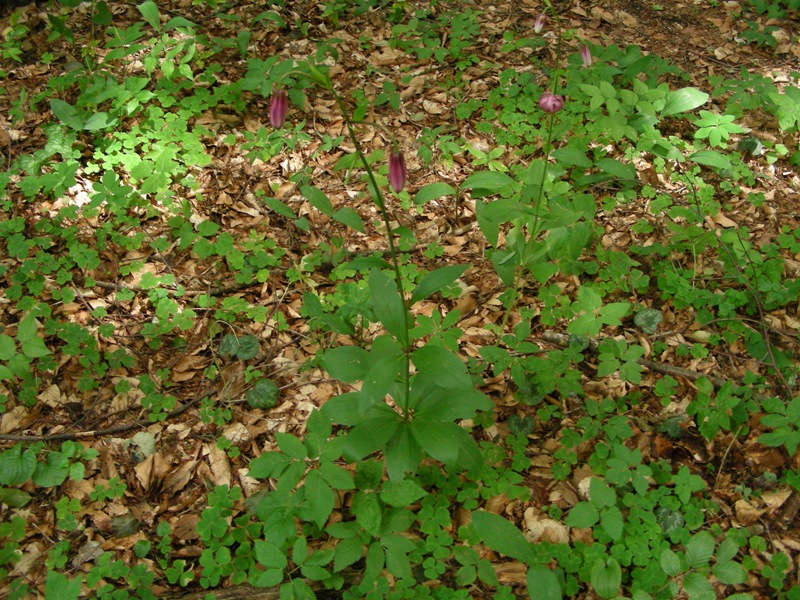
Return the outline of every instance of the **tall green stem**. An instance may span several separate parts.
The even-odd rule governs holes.
[[[528,231],[529,239],[535,239],[539,234],[540,212],[543,196],[543,192],[549,166],[549,159],[552,146],[552,133],[555,120],[555,113],[549,113],[544,151],[545,157],[539,188],[536,196],[532,228]],[[550,10],[556,23],[556,35],[557,39],[556,56],[556,67],[553,72],[550,85],[552,94],[556,94],[558,89],[558,76],[560,69],[560,62],[562,47],[561,24],[558,14],[549,1],[545,0],[546,7]],[[516,305],[519,299],[519,287],[521,283],[523,267],[518,263],[515,269],[511,301],[502,321],[502,328],[504,332],[511,311]]]
[[[375,194],[374,199],[381,213],[385,228],[395,275],[395,283],[403,305],[404,323],[407,334],[406,339],[409,347],[404,348],[404,354],[405,366],[403,374],[403,382],[404,398],[399,403],[405,415],[408,416],[408,405],[410,389],[410,333],[411,327],[410,308],[406,300],[402,274],[401,275],[398,253],[385,200],[377,183],[374,173],[358,140],[352,123],[348,116],[347,108],[342,98],[330,85],[328,89],[333,95],[342,113],[350,139],[366,171],[370,185]]]

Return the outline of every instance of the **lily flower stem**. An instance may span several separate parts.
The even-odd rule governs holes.
[[[374,199],[381,213],[386,231],[394,272],[396,286],[403,304],[404,322],[406,331],[411,332],[410,308],[406,300],[402,275],[399,262],[399,253],[395,241],[388,212],[386,207],[386,203],[369,162],[357,137],[352,123],[348,117],[347,107],[339,94],[330,85],[329,90],[333,95],[338,106],[341,111],[351,141],[366,172],[371,187],[375,195]],[[407,416],[410,388],[410,347],[405,347],[404,352],[405,368],[403,372],[403,384],[404,396],[399,403],[403,411]],[[405,338],[410,342],[410,333]]]

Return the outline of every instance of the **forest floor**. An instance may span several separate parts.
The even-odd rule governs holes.
[[[71,438],[99,452],[82,477],[50,489],[22,485],[35,499],[22,509],[0,508],[0,521],[19,513],[29,524],[18,546],[23,558],[10,570],[43,594],[46,566],[41,560],[60,539],[56,500],[75,499],[80,503],[72,546],[89,554],[69,559],[76,573],[99,547],[135,564],[137,542],[157,540],[157,522],[169,518],[176,557],[192,562],[203,552],[196,528],[214,485],[240,486],[248,497],[262,485],[247,476],[249,461],[274,447],[274,432],[302,434],[308,414],[345,390],[312,360],[320,350],[350,339],[312,330],[303,307],[305,292],[332,293],[331,266],[312,252],[336,239],[353,255],[385,250],[386,241],[364,181],[339,168],[336,163],[353,150],[346,141],[326,152],[319,150],[346,131],[331,98],[310,92],[305,110],[289,109],[289,122],[305,119],[312,131],[308,142],[267,161],[248,159],[243,145],[228,140],[237,131],[257,132],[269,123],[269,97],[251,96],[242,112],[215,107],[192,121],[207,131],[202,143],[211,162],[195,169],[191,222],[212,221],[239,240],[256,231],[285,252],[266,280],[238,282],[233,269],[204,260],[176,244],[160,250],[101,251],[99,266],[77,271],[70,284],[79,292],[68,304],[45,299],[62,319],[83,325],[97,322],[98,308],[106,309],[101,323],[113,326],[113,334],[99,343],[101,353],[123,348],[135,361],[109,369],[100,387],[83,389],[81,355],[58,354],[58,368],[44,376],[32,407],[14,400],[14,388],[0,388],[10,399],[0,422],[0,444],[56,444]],[[435,181],[458,187],[498,144],[454,113],[469,98],[485,98],[505,70],[530,70],[526,53],[501,51],[505,31],[531,36],[541,5],[537,0],[493,0],[477,5],[464,1],[464,8],[476,11],[479,30],[469,48],[482,62],[461,70],[455,61],[421,60],[391,46],[392,26],[383,10],[341,11],[335,20],[322,12],[336,3],[299,1],[276,7],[287,26],[253,29],[254,56],[308,59],[314,48],[310,41],[335,37],[338,56],[329,73],[343,96],[360,89],[371,99],[394,85],[403,101],[399,110],[375,108],[366,119],[382,125],[360,139],[367,153],[392,150],[391,132],[406,155],[409,194]],[[644,398],[630,422],[637,424],[628,445],[648,459],[666,459],[705,479],[708,497],[721,507],[715,518],[723,530],[748,526],[795,560],[788,581],[796,583],[800,549],[796,497],[787,486],[775,486],[771,474],[800,468],[800,455],[762,445],[757,417],[747,424],[749,436],[727,432],[707,441],[689,419],[683,436],[672,438],[651,425],[664,409],[649,392],[664,372],[678,378],[677,398],[697,394],[696,376],[738,383],[748,371],[769,373],[738,344],[702,356],[680,355],[675,348],[703,337],[693,311],[673,309],[655,293],[638,295],[637,301],[663,311],[660,338],[669,340],[667,350],[654,357],[639,386]],[[740,2],[603,0],[554,2],[576,52],[580,39],[601,47],[634,45],[666,59],[688,75],[681,83],[710,92],[709,77],[734,78],[744,69],[789,86],[800,61],[797,21],[770,22],[775,46],[743,43],[744,22]],[[499,338],[486,324],[514,328],[520,313],[506,314],[500,298],[505,288],[486,254],[487,244],[476,223],[473,199],[453,198],[414,209],[390,208],[392,219],[415,233],[406,251],[420,270],[451,264],[470,264],[459,297],[420,303],[417,315],[459,309],[462,354],[480,361],[481,349]],[[49,39],[48,4],[30,4],[13,14],[29,29],[19,62],[5,60],[0,101],[0,144],[7,164],[46,145],[45,123],[53,119],[44,101],[11,124],[12,99],[47,94],[48,82],[82,61],[79,47]],[[227,332],[202,309],[190,328],[158,348],[141,331],[155,316],[147,299],[148,277],[166,274],[186,290],[185,301],[205,293],[221,302],[233,297],[266,309],[261,318],[236,328],[261,340],[263,351],[252,363],[221,356],[214,338]],[[800,176],[785,160],[768,165],[754,163],[767,204],[761,210],[736,197],[719,199],[727,209],[708,221],[711,228],[748,230],[750,244],[758,248],[800,227]],[[563,421],[530,433],[529,500],[499,500],[490,508],[524,527],[532,506],[575,506],[587,467],[579,467],[564,481],[550,475],[561,428],[574,425],[582,412],[577,398],[550,397],[545,400],[563,410]],[[662,229],[642,198],[625,205],[609,204],[609,190],[595,189],[603,246],[623,251],[631,245],[659,244]],[[159,0],[161,14],[202,23],[208,35],[231,39],[265,8],[247,1],[226,2],[224,12],[242,20],[222,20],[205,2]],[[487,372],[483,390],[495,403],[495,424],[484,439],[506,435],[509,416],[534,416],[538,408],[521,404],[508,374]],[[118,383],[146,373],[157,381],[165,372],[178,405],[163,422],[149,423],[135,386],[126,390]],[[337,208],[350,207],[363,217],[367,230],[361,234],[312,209],[289,176],[303,170]],[[31,225],[92,191],[86,173],[62,197],[31,201],[18,195],[6,215]],[[777,346],[797,359],[800,316],[797,302],[765,316]],[[253,370],[262,370],[281,386],[280,403],[268,411],[251,409],[244,400]],[[620,378],[595,378],[597,365],[590,356],[582,366],[582,382],[587,398],[621,397],[630,392],[631,384]],[[750,110],[739,123],[774,143],[797,148],[797,133],[782,134],[771,115]],[[459,151],[427,161],[416,154],[422,134],[436,129],[476,152]],[[490,552],[502,585],[524,586],[525,576],[519,565]],[[557,348],[565,327],[546,326],[533,319],[530,340],[543,348]],[[8,268],[0,281],[0,324],[16,323],[16,302],[3,294],[12,285]],[[128,486],[124,494],[104,502],[88,501],[97,484],[116,477]],[[262,204],[259,193],[275,197],[308,221],[306,231]],[[115,26],[125,29],[141,18],[134,4],[109,2]],[[93,39],[84,5],[66,20],[76,39]],[[233,48],[219,78],[234,82],[245,75],[247,65]],[[650,163],[638,162],[637,175],[642,185],[668,187]],[[140,463],[131,454],[133,436],[157,441],[156,450]],[[167,216],[141,224],[149,240],[172,231]],[[208,397],[232,416],[218,424],[202,418]],[[764,579],[752,576],[746,590],[758,598],[775,598]],[[161,598],[189,593],[161,578],[153,587]],[[537,306],[537,283],[523,286],[520,306]],[[648,348],[653,342],[620,327],[602,333],[629,337]],[[630,231],[643,218],[655,225],[646,241]],[[78,220],[81,240],[90,240],[96,216]],[[506,149],[496,159],[507,167],[527,159]],[[785,255],[786,268],[800,276],[800,254]],[[566,275],[558,283],[568,295],[581,282]],[[0,262],[10,268],[16,261],[4,243]],[[0,30],[10,26],[11,10],[0,11]],[[570,535],[564,526],[547,534],[556,539]],[[364,342],[376,334],[373,328],[358,332]],[[578,447],[579,465],[593,448]],[[219,447],[219,437],[227,438],[236,451]],[[432,245],[442,249],[437,257],[424,252]],[[121,289],[132,291],[128,300],[116,297]],[[49,51],[57,57],[50,63],[40,60]],[[398,3],[409,11],[421,2]]]

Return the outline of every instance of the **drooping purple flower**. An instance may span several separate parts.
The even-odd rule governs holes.
[[[534,28],[534,32],[539,35],[543,30],[546,23],[546,15],[542,13],[538,15],[535,21]]]
[[[543,111],[550,113],[555,113],[561,110],[564,106],[564,100],[563,96],[554,94],[547,89],[540,97],[538,104]]]
[[[584,67],[590,67],[592,64],[592,56],[591,51],[587,44],[583,44],[580,49],[580,54],[582,62]]]
[[[404,187],[406,182],[407,172],[404,156],[400,151],[392,151],[389,156],[389,182],[393,190],[397,193],[401,192]]]
[[[280,88],[273,93],[270,104],[270,122],[273,127],[277,129],[280,129],[284,123],[288,112],[288,96],[286,90],[282,88]]]

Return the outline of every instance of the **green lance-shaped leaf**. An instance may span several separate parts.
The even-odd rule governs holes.
[[[469,267],[469,265],[450,265],[435,270],[424,276],[414,290],[411,297],[411,304],[424,299],[439,291],[457,280]]]
[[[396,337],[404,349],[408,347],[408,331],[406,317],[406,308],[394,282],[385,274],[377,270],[371,270],[369,280],[369,284],[372,302],[375,313],[388,332]]]
[[[677,90],[670,91],[667,96],[665,105],[660,114],[661,118],[693,110],[706,103],[709,98],[709,94],[692,87],[688,87]]]
[[[484,544],[494,550],[522,562],[528,562],[534,558],[530,543],[525,538],[518,528],[502,517],[495,514],[481,511],[472,513],[473,525]]]

